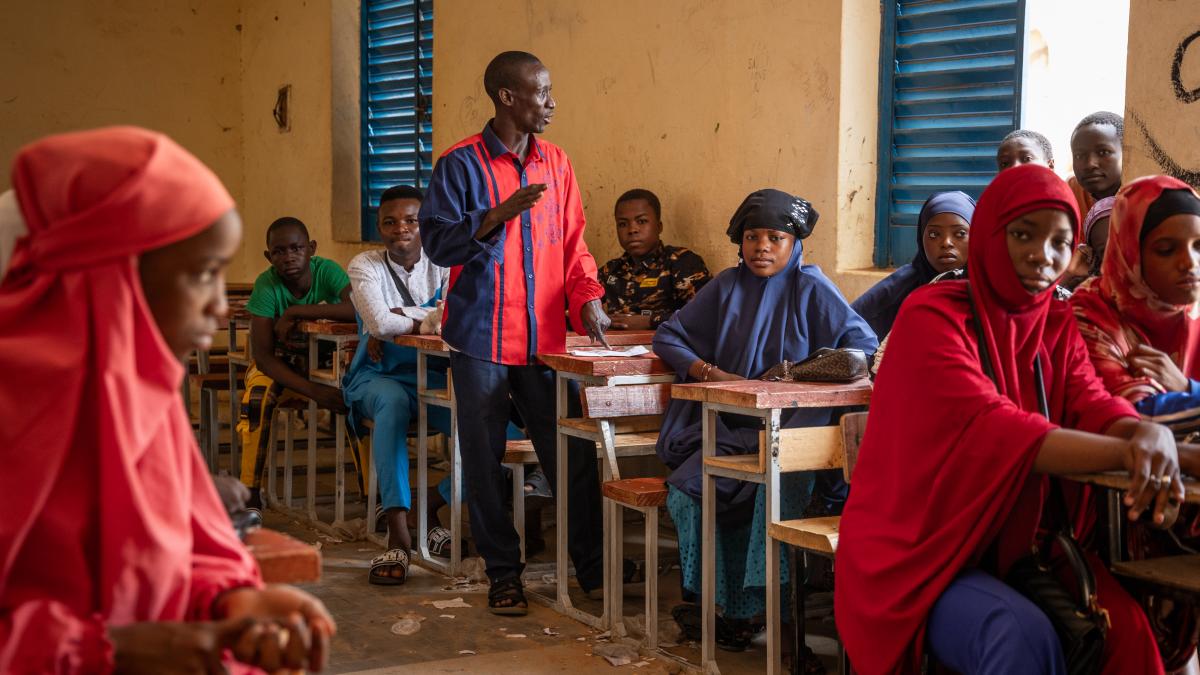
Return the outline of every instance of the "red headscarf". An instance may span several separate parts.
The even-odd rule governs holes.
[[[841,524],[836,568],[835,609],[839,632],[857,672],[865,674],[918,671],[928,612],[949,583],[965,568],[979,565],[994,542],[999,573],[1029,549],[1041,513],[1042,477],[1030,472],[1045,434],[1060,425],[1098,433],[1118,418],[1136,415],[1127,403],[1108,394],[1095,376],[1067,305],[1054,299],[1052,289],[1032,296],[1020,283],[1008,254],[1006,224],[1040,208],[1065,211],[1078,227],[1078,211],[1068,186],[1048,169],[1028,164],[1001,172],[981,196],[972,221],[968,271],[970,290],[996,376],[995,383],[983,372],[966,281],[936,283],[915,292],[901,309],[876,381],[865,436]],[[1040,416],[1032,365],[1040,353],[1051,419]]]
[[[13,184],[29,233],[17,242],[11,266],[0,285],[0,371],[8,374],[0,380],[0,635],[0,672],[104,672],[112,663],[104,626],[151,620],[207,619],[212,599],[223,589],[260,583],[257,567],[238,541],[201,460],[179,393],[183,368],[164,341],[143,297],[138,270],[138,254],[196,235],[233,207],[232,199],[212,172],[167,137],[138,128],[118,127],[48,137],[22,148],[13,164]]]
[[[1148,377],[1136,376],[1129,369],[1127,356],[1138,344],[1147,344],[1167,354],[1188,378],[1200,378],[1200,305],[1178,306],[1168,304],[1149,288],[1142,276],[1141,229],[1148,208],[1166,190],[1191,188],[1186,183],[1167,176],[1152,176],[1138,179],[1126,185],[1119,191],[1110,222],[1109,241],[1100,277],[1090,279],[1078,289],[1071,302],[1094,365],[1110,391],[1133,402],[1165,391],[1161,384]]]

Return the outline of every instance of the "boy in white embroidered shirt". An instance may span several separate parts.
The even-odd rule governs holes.
[[[378,475],[382,512],[386,515],[389,551],[373,560],[368,581],[393,586],[404,582],[408,569],[408,552],[412,547],[407,516],[412,507],[408,471],[407,431],[417,412],[416,379],[416,351],[393,343],[392,338],[406,333],[433,332],[440,318],[440,301],[450,270],[434,265],[422,252],[417,216],[423,195],[416,187],[396,186],[382,193],[376,222],[385,249],[362,252],[353,258],[347,270],[351,281],[351,299],[358,315],[362,340],[342,385],[347,405],[351,410],[351,425],[362,439],[368,435],[358,422],[366,417],[374,421],[372,452]],[[449,554],[450,534],[439,526],[430,530],[430,547],[436,553]],[[445,408],[430,408],[430,427],[448,434],[449,417]],[[429,369],[429,388],[445,387],[445,373]]]

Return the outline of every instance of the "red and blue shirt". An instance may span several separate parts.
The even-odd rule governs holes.
[[[556,145],[530,137],[529,150],[524,164],[495,134],[488,123],[481,133],[468,137],[447,150],[436,163],[420,213],[420,230],[424,251],[435,264],[452,268],[444,309],[442,335],[449,346],[475,358],[508,365],[533,364],[537,353],[562,353],[565,349],[567,309],[578,328],[583,304],[603,297],[604,291],[597,279],[597,266],[584,241],[585,219],[574,172],[566,153]],[[549,186],[535,206],[509,221],[481,242],[473,237],[488,212],[520,188],[540,182]]]

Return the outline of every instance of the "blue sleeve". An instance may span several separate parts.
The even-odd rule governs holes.
[[[1191,378],[1188,390],[1184,392],[1167,392],[1148,396],[1135,404],[1136,411],[1144,417],[1152,418],[1179,413],[1189,410],[1196,410],[1200,415],[1200,381]]]
[[[463,155],[456,151],[440,158],[434,168],[427,191],[419,212],[420,233],[423,249],[431,261],[438,266],[449,267],[465,264],[480,254],[498,255],[503,243],[504,228],[503,224],[484,242],[473,237],[490,209],[486,182],[478,170],[472,171]]]

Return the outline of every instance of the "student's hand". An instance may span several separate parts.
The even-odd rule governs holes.
[[[224,649],[235,649],[243,638],[265,632],[268,627],[279,628],[272,623],[247,617],[214,622],[144,622],[109,628],[107,632],[113,647],[115,671],[127,675],[187,674],[226,675],[227,671],[221,661]]]
[[[1089,277],[1094,253],[1091,247],[1086,244],[1080,244],[1075,250],[1067,270],[1060,281],[1060,285],[1073,290]]]
[[[444,302],[439,300],[436,304],[436,308],[432,311],[428,313],[419,326],[419,333],[425,335],[440,335]]]
[[[374,336],[368,336],[367,352],[368,356],[373,362],[378,363],[382,360],[383,354],[383,342]]]
[[[547,184],[531,184],[517,190],[504,201],[492,209],[486,214],[480,227],[476,234],[477,239],[489,234],[502,224],[518,216],[535,205],[541,198],[547,188]]]
[[[228,475],[222,474],[213,477],[213,482],[225,509],[231,515],[244,509],[251,496],[249,489],[238,479]]]
[[[614,330],[647,330],[651,329],[651,316],[639,314],[620,313],[611,315],[611,324],[610,328]]]
[[[336,413],[345,415],[348,411],[342,391],[335,387],[317,383],[313,383],[313,388],[309,393],[309,397],[316,401],[319,407],[330,409]]]
[[[708,373],[708,381],[713,382],[723,382],[742,381],[746,379],[742,376],[727,372],[713,366]]]
[[[1129,442],[1130,450],[1126,457],[1126,468],[1130,474],[1130,487],[1124,498],[1130,520],[1135,520],[1148,508],[1152,508],[1151,524],[1162,527],[1169,515],[1168,507],[1176,507],[1184,500],[1184,490],[1180,473],[1178,456],[1174,438],[1169,429],[1161,425],[1145,422],[1138,422]]]
[[[594,342],[599,342],[606,348],[611,348],[604,333],[610,327],[611,322],[602,307],[600,299],[596,299],[585,303],[581,309],[581,318],[587,333]]]
[[[1130,352],[1129,361],[1130,367],[1134,374],[1152,378],[1164,387],[1168,392],[1181,392],[1188,391],[1190,384],[1189,380],[1167,354],[1148,345],[1140,344]]]
[[[218,597],[214,608],[217,614],[233,619],[272,619],[288,632],[282,645],[283,649],[266,655],[280,661],[245,661],[271,672],[281,667],[302,668],[317,671],[324,669],[328,658],[330,638],[337,633],[336,624],[321,601],[308,593],[292,586],[277,584],[271,584],[262,589],[242,588],[231,590]],[[240,661],[242,654],[255,652],[238,650],[246,646],[246,639],[233,648]],[[262,628],[262,636],[268,639],[272,637],[270,626]]]
[[[276,320],[274,327],[274,331],[277,343],[286,343],[291,332],[297,320],[290,307]]]

